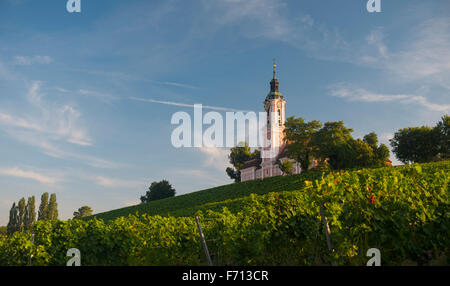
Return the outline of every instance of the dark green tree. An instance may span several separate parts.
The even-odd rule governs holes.
[[[318,151],[317,141],[313,140],[321,127],[321,122],[314,120],[310,122],[305,122],[303,118],[289,117],[285,124],[285,140],[288,144],[287,149],[287,156],[293,159],[299,163],[303,172],[307,171],[312,162],[314,154]]]
[[[141,196],[141,202],[143,203],[175,196],[176,191],[172,186],[167,180],[163,180],[159,182],[152,182],[145,196]]]
[[[33,196],[31,197],[29,197],[27,202],[26,209],[25,217],[24,222],[24,229],[27,230],[31,229],[36,220],[35,200],[35,197]]]
[[[236,182],[240,182],[241,178],[240,173],[240,171],[236,171],[234,168],[228,167],[227,166],[226,171],[227,175]]]
[[[375,166],[384,166],[386,165],[386,161],[388,160],[390,156],[390,152],[388,147],[384,144],[380,144],[375,150],[375,157],[376,161],[374,165]]]
[[[356,160],[358,161],[355,167],[381,167],[386,165],[386,161],[389,159],[390,153],[388,147],[384,144],[378,145],[378,138],[376,132],[372,132],[364,136],[362,142],[358,142],[362,148],[362,149],[355,148],[355,156],[357,156]],[[364,143],[368,145],[363,147]]]
[[[84,217],[86,217],[92,215],[93,211],[91,207],[87,206],[83,206],[78,209],[78,210],[73,213],[74,216],[73,219],[80,219]]]
[[[18,219],[18,208],[14,202],[10,210],[9,221],[7,225],[7,234],[10,235],[17,231]]]
[[[47,220],[48,218],[48,201],[49,195],[46,191],[41,197],[41,201],[38,212],[38,220]]]
[[[24,198],[22,198],[19,200],[18,207],[18,211],[17,230],[19,231],[23,231],[24,229],[25,221],[26,207],[26,203]]]
[[[415,127],[403,128],[396,132],[390,142],[393,152],[398,159],[405,164],[414,163],[420,163],[438,160],[440,151],[442,150],[439,143],[442,137],[438,128],[432,128],[425,126],[421,127]]]
[[[228,157],[230,161],[234,168],[227,167],[226,171],[227,175],[236,182],[240,182],[241,176],[240,171],[244,164],[246,162],[252,159],[256,159],[260,156],[260,152],[258,149],[251,153],[251,148],[249,147],[247,142],[242,142],[238,146],[231,148],[230,153]]]
[[[58,207],[56,199],[56,194],[54,193],[52,194],[51,194],[48,206],[48,210],[47,219],[50,220],[57,220],[58,218]]]
[[[321,160],[326,160],[332,169],[340,169],[352,167],[352,161],[355,156],[353,141],[351,134],[354,130],[346,127],[345,128],[343,121],[337,122],[326,122],[322,128],[315,134],[312,144],[316,147],[315,157]]]
[[[438,123],[436,127],[437,131],[440,135],[438,136],[440,137],[439,142],[439,158],[443,160],[447,160],[450,159],[450,116],[446,115],[444,115]]]
[[[374,166],[375,162],[375,157],[373,148],[377,148],[377,145],[371,145],[364,140],[358,139],[351,139],[352,152],[348,155],[350,156],[347,161],[348,165],[343,167],[369,167]]]

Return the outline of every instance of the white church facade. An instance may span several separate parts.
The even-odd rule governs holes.
[[[286,122],[285,112],[286,102],[279,90],[279,82],[276,76],[276,65],[274,62],[273,69],[273,77],[270,83],[270,91],[266,97],[264,104],[265,111],[267,112],[267,142],[270,147],[260,148],[261,153],[265,151],[273,152],[270,156],[260,156],[244,163],[244,165],[241,169],[241,182],[258,179],[282,175],[283,174],[279,167],[277,162],[287,160],[293,161],[293,168],[292,173],[296,174],[301,172],[300,164],[291,159],[286,156],[286,144],[284,138],[285,120]]]

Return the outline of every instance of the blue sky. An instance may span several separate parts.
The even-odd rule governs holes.
[[[0,0],[0,225],[6,224],[12,202],[35,194],[38,200],[44,191],[57,193],[60,218],[67,219],[79,206],[88,205],[98,212],[135,204],[152,181],[168,179],[180,194],[231,182],[223,171],[227,165],[227,149],[175,148],[170,144],[172,114],[180,110],[192,113],[193,109],[175,104],[200,104],[234,109],[263,111],[262,103],[268,91],[273,57],[277,58],[280,89],[287,101],[286,114],[322,122],[343,120],[358,138],[374,130],[385,144],[397,129],[410,126],[433,125],[450,110],[450,1],[382,1],[382,13],[367,13],[365,0],[325,1],[240,0],[154,1],[82,0],[82,13],[68,14],[65,1]],[[131,97],[175,103],[169,104],[139,101]]]

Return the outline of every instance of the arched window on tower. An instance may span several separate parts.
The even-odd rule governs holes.
[[[277,113],[278,117],[278,123],[280,127],[281,125],[281,112],[279,108]]]

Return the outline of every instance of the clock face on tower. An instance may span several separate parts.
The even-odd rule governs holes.
[[[278,102],[277,107],[280,108],[282,107],[282,103],[280,102]]]

